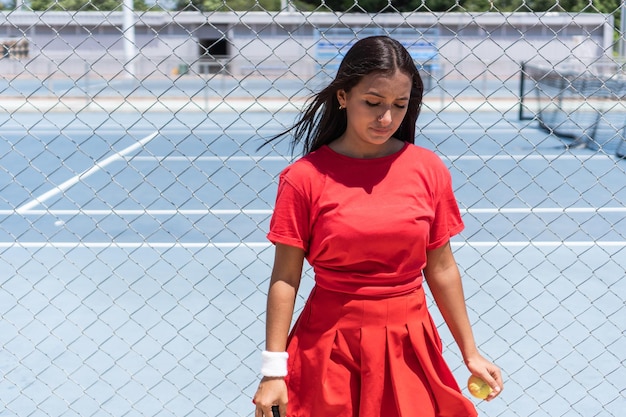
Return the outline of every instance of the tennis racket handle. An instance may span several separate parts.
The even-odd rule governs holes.
[[[275,406],[272,406],[272,416],[275,417],[280,417],[279,408],[277,405],[273,405]]]

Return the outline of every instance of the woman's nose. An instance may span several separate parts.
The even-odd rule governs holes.
[[[391,123],[392,121],[391,111],[392,110],[388,109],[381,115],[379,115],[378,120],[382,125],[387,125]]]

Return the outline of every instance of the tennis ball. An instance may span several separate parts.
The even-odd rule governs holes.
[[[477,376],[471,375],[468,380],[468,389],[471,395],[477,398],[484,400],[492,391],[491,387],[483,380]]]

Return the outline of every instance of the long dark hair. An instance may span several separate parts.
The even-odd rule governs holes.
[[[405,142],[414,143],[415,137],[415,125],[421,109],[423,90],[423,82],[412,58],[406,49],[398,41],[386,36],[374,36],[358,40],[347,52],[339,67],[335,78],[329,85],[312,97],[299,119],[293,126],[268,140],[266,144],[292,132],[292,152],[298,144],[302,144],[305,155],[333,141],[343,134],[347,126],[347,118],[345,110],[339,110],[339,103],[337,97],[337,92],[342,89],[348,92],[361,81],[363,77],[373,73],[378,73],[391,75],[397,70],[411,77],[412,85],[407,112],[400,126],[393,136]]]

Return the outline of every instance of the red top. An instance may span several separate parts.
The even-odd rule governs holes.
[[[269,241],[303,248],[307,260],[313,267],[317,285],[329,290],[366,295],[393,295],[405,293],[419,287],[422,282],[422,270],[426,264],[426,251],[442,245],[464,228],[452,188],[450,173],[439,157],[429,150],[407,143],[399,152],[384,157],[369,159],[353,158],[339,154],[326,145],[290,165],[281,173],[274,213],[270,222]]]

